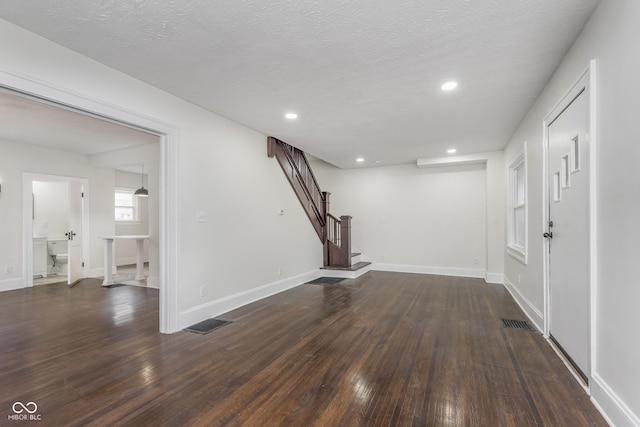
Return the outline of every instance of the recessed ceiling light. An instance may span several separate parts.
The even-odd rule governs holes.
[[[441,89],[444,91],[450,91],[454,89],[458,86],[458,83],[454,81],[450,81],[445,83],[441,86]]]
[[[448,149],[447,152],[449,154],[453,154],[457,152],[458,151],[454,148],[450,148],[452,149]]]
[[[357,158],[356,157],[356,162],[357,162],[361,163],[365,161],[365,159],[361,157]]]
[[[286,113],[285,116],[287,119],[297,119],[298,117],[299,116],[295,113]]]

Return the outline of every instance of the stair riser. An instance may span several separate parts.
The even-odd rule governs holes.
[[[359,277],[371,270],[371,265],[367,265],[367,266],[359,269],[355,271],[343,270],[336,270],[322,269],[322,277],[348,278],[352,278],[351,279]]]

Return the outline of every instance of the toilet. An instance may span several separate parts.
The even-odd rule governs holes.
[[[47,244],[48,254],[51,258],[53,262],[53,273],[60,271],[64,272],[62,266],[68,264],[68,239],[64,238],[58,239],[48,239]]]

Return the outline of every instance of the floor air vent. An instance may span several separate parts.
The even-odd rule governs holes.
[[[504,328],[522,329],[526,330],[535,331],[535,328],[530,325],[527,321],[510,319],[507,319],[501,318]]]
[[[329,285],[337,284],[338,283],[345,279],[343,278],[322,277],[316,279],[305,283],[308,284]]]
[[[207,334],[211,332],[216,329],[231,323],[232,322],[228,321],[217,319],[208,319],[198,323],[185,328],[185,331],[201,334]]]

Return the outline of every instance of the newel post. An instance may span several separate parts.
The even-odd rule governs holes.
[[[351,267],[351,222],[352,216],[345,215],[340,217],[341,225],[341,248],[343,252],[343,258],[340,263],[345,267]]]
[[[277,148],[277,139],[273,137],[268,137],[267,140],[267,154],[269,158],[273,158],[275,155]]]

